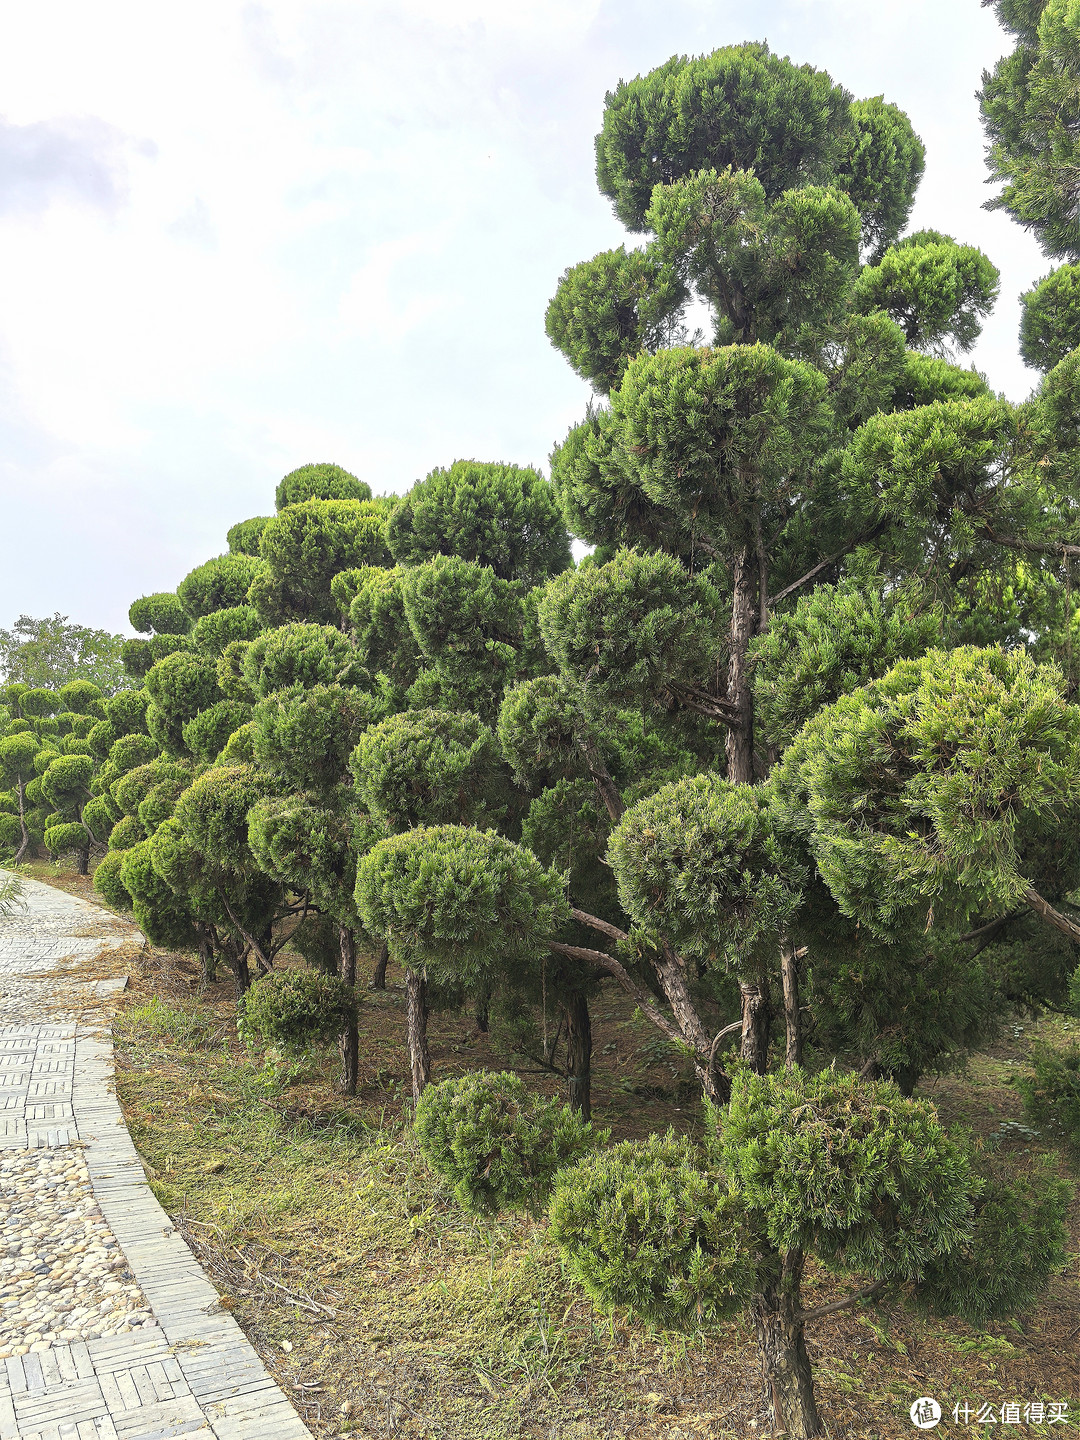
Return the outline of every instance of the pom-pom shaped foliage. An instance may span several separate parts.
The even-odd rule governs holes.
[[[793,611],[771,617],[768,629],[752,643],[756,719],[772,743],[785,746],[803,725],[824,706],[885,673],[900,660],[920,656],[940,641],[944,617],[939,607],[923,605],[918,590],[883,593],[881,587],[848,582],[836,586],[822,585],[800,600]]]
[[[533,964],[545,953],[545,943],[569,915],[559,877],[545,870],[529,851],[490,832],[447,825],[418,828],[379,842],[359,861],[355,891],[357,907],[370,934],[387,936],[395,959],[412,968],[428,966],[437,982],[469,983]]]
[[[177,594],[191,620],[195,621],[215,611],[239,606],[245,603],[247,592],[259,568],[259,562],[252,557],[240,554],[226,554],[207,561],[190,572],[177,586]]]
[[[83,824],[88,828],[93,839],[101,843],[107,842],[116,819],[113,806],[106,797],[99,796],[88,801],[83,810],[82,817]]]
[[[157,663],[147,674],[145,684],[153,702],[147,713],[147,722],[151,735],[165,748],[175,753],[183,753],[186,747],[183,737],[183,725],[200,712],[213,706],[221,697],[217,683],[216,666],[209,658],[188,652],[179,652]]]
[[[1021,296],[1022,314],[1020,334],[1020,352],[1027,365],[1043,371],[1050,371],[1071,352],[1080,347],[1080,263],[1060,267],[1045,277],[1031,290]]]
[[[838,182],[854,202],[862,217],[863,243],[873,260],[905,230],[925,164],[925,149],[906,114],[894,105],[885,103],[880,96],[852,102],[849,112],[853,132],[838,168]]]
[[[144,688],[121,691],[105,701],[106,719],[114,728],[118,737],[134,733],[148,733],[145,718],[146,710],[150,700],[149,692]]]
[[[358,1000],[357,994],[338,977],[311,970],[283,970],[263,976],[245,993],[238,1023],[242,1038],[249,1044],[256,1039],[286,1054],[302,1056],[320,1046],[329,1044],[351,1023],[355,1022]]]
[[[31,731],[23,731],[0,738],[0,770],[6,783],[28,783],[35,775],[34,761],[41,748],[41,743],[37,735]]]
[[[462,1207],[480,1214],[516,1208],[538,1211],[547,1203],[557,1170],[578,1160],[605,1139],[560,1101],[533,1094],[517,1075],[479,1071],[426,1087],[417,1104],[414,1124],[418,1143],[431,1169],[451,1185]]]
[[[46,826],[43,837],[45,846],[54,857],[76,850],[85,849],[89,844],[90,838],[85,827],[77,821],[63,821],[57,824]]]
[[[133,602],[129,610],[129,621],[133,629],[141,633],[150,633],[184,635],[189,630],[191,622],[190,617],[178,595],[172,592],[162,592],[143,597]]]
[[[356,578],[348,609],[358,659],[371,675],[383,671],[396,686],[407,687],[415,678],[422,660],[406,616],[402,572],[399,568],[362,567],[353,573]]]
[[[131,897],[134,919],[151,944],[177,948],[191,948],[196,940],[192,916],[185,900],[178,896],[153,867],[151,844],[143,839],[125,851],[120,862],[120,882]]]
[[[98,686],[85,679],[75,679],[61,686],[58,693],[63,708],[68,712],[72,712],[81,716],[93,716],[98,719],[103,712],[102,707],[104,695]]]
[[[511,687],[505,693],[499,712],[498,735],[503,754],[519,782],[530,786],[577,773],[582,765],[581,747],[587,745],[591,730],[584,709],[582,687],[564,675],[538,677]]]
[[[0,850],[5,856],[19,846],[22,836],[22,831],[18,816],[5,811],[0,814]]]
[[[259,765],[283,779],[291,789],[324,791],[340,782],[347,771],[349,757],[360,736],[383,711],[375,697],[353,687],[320,684],[305,688],[299,685],[275,692],[256,705],[252,733],[253,752]]]
[[[707,1174],[688,1141],[671,1134],[619,1143],[558,1174],[550,1209],[552,1234],[577,1278],[603,1311],[622,1310],[656,1327],[695,1328],[713,1323],[743,1308],[753,1288],[754,1268],[744,1244],[742,1205],[718,1176]]]
[[[355,857],[351,847],[351,828],[347,816],[332,808],[311,804],[306,796],[293,794],[286,796],[267,796],[257,802],[248,813],[248,844],[257,865],[264,874],[312,897],[321,910],[353,925],[357,922],[351,893],[355,877]]]
[[[164,778],[150,788],[138,807],[137,814],[140,824],[148,837],[154,834],[158,827],[174,813],[176,803],[189,782],[190,776]]]
[[[121,644],[120,657],[125,673],[135,681],[141,680],[155,661],[148,642],[140,639],[128,639]]]
[[[393,715],[370,727],[360,738],[350,760],[357,797],[362,807],[389,830],[403,830],[415,825],[480,824],[487,817],[494,819],[499,800],[498,781],[503,766],[493,734],[475,715],[427,709]]]
[[[1073,804],[1080,781],[1080,712],[1065,699],[1063,679],[1053,667],[1038,666],[1023,653],[965,647],[900,663],[881,679],[845,697],[815,717],[787,750],[776,778],[782,792],[798,795],[796,823],[805,827],[819,871],[843,911],[887,939],[898,919],[922,902],[959,906],[961,917],[977,905],[1015,906],[1028,885],[1018,849],[1022,829],[1051,824]]]
[[[302,466],[286,475],[278,484],[275,495],[276,508],[279,512],[287,507],[313,500],[346,500],[369,501],[372,494],[370,486],[336,464],[314,463]],[[242,522],[250,526],[254,522]]]
[[[183,745],[198,759],[212,761],[219,755],[232,733],[251,718],[251,707],[242,702],[230,700],[220,700],[199,713],[182,726]]]
[[[561,351],[578,374],[605,395],[618,385],[630,360],[643,351],[651,353],[672,340],[688,293],[677,268],[654,249],[626,251],[623,245],[565,270],[545,315],[545,327],[552,344]]]
[[[638,930],[655,941],[665,935],[678,949],[709,963],[721,962],[741,970],[757,955],[771,954],[799,905],[805,874],[787,854],[777,837],[767,791],[702,773],[666,786],[629,809],[613,833],[608,852],[623,907]]]
[[[601,192],[613,200],[617,216],[633,231],[642,231],[655,185],[699,170],[753,170],[771,200],[791,187],[829,178],[844,161],[851,143],[850,96],[825,73],[771,54],[765,42],[730,46],[695,58],[675,57],[645,76],[621,83],[607,96],[601,131],[596,140],[597,180]]]
[[[1047,1045],[1035,1046],[1031,1058],[1034,1076],[1018,1078],[1016,1085],[1023,1098],[1025,1111],[1038,1125],[1065,1137],[1076,1149],[1080,1151],[1080,1047],[1074,1044],[1062,1051]]]
[[[245,641],[231,641],[224,649],[218,658],[216,669],[219,688],[226,699],[253,703],[256,696],[244,677],[244,660],[251,642]]]
[[[76,819],[80,813],[82,804],[90,797],[90,783],[95,764],[89,755],[62,755],[52,761],[42,778],[42,795],[54,809],[64,814],[67,818]]]
[[[950,342],[963,352],[971,349],[981,332],[982,320],[991,312],[999,291],[999,273],[992,263],[978,248],[957,244],[951,237],[921,231],[887,250],[878,264],[864,268],[855,287],[854,304],[861,312],[884,311],[901,326],[910,347],[941,352]]]
[[[131,897],[122,882],[120,872],[124,854],[118,850],[111,850],[98,863],[94,871],[93,886],[96,892],[100,894],[110,908],[122,912],[131,910]]]
[[[197,648],[208,656],[219,657],[232,642],[253,640],[263,627],[257,612],[248,604],[211,612],[198,620],[192,629],[192,639]]]
[[[52,716],[65,707],[56,693],[44,688],[34,688],[23,691],[18,700],[24,717],[31,718]]]
[[[455,555],[491,569],[498,578],[534,585],[568,567],[571,557],[567,532],[551,485],[533,468],[459,460],[446,469],[437,469],[415,485],[390,514],[386,537],[395,561],[406,566],[420,564],[439,554]]]
[[[348,640],[340,631],[329,625],[297,623],[264,632],[247,647],[243,660],[244,678],[251,691],[260,698],[294,686],[310,687],[333,684],[351,659]]]
[[[974,1210],[968,1236],[946,1256],[928,1263],[916,1292],[919,1305],[941,1314],[956,1314],[979,1328],[989,1320],[1010,1317],[1032,1305],[1049,1276],[1066,1263],[1066,1213],[1072,1198],[1072,1187],[1053,1172],[1053,1167],[1045,1161],[1025,1172],[992,1161],[985,1153],[975,1154],[975,1167],[981,1187],[974,1195]]]
[[[843,458],[844,475],[854,497],[872,519],[910,525],[914,517],[930,518],[947,512],[957,503],[971,504],[971,496],[990,489],[994,482],[1002,446],[1016,425],[1010,407],[991,397],[970,400],[936,402],[913,411],[874,415],[859,428]]]
[[[891,1082],[867,1084],[855,1076],[826,1071],[812,1078],[797,1069],[769,1076],[741,1074],[734,1083],[730,1109],[722,1119],[714,1145],[715,1158],[776,1251],[800,1250],[873,1277],[918,1278],[928,1261],[955,1248],[969,1235],[975,1182],[967,1149],[947,1135],[929,1103],[905,1099]]]
[[[182,795],[174,812],[187,840],[208,861],[226,871],[242,871],[251,861],[247,842],[248,813],[265,792],[265,780],[250,766],[219,766],[206,771]]]
[[[564,670],[615,699],[631,696],[662,694],[667,687],[700,679],[717,647],[718,599],[706,581],[691,577],[672,555],[622,550],[606,565],[588,565],[560,576],[543,591],[537,614],[546,650]]]
[[[270,517],[260,516],[236,523],[227,532],[227,539],[230,553],[259,557],[259,543],[262,531]]]
[[[386,517],[383,506],[356,500],[313,500],[288,507],[268,522],[259,541],[263,564],[251,589],[250,601],[269,624],[293,620],[315,620],[332,623],[338,619],[338,608],[330,589],[336,574],[368,564],[382,565],[391,563],[385,536]]]
[[[125,815],[116,822],[109,835],[108,845],[110,852],[118,853],[126,852],[139,843],[147,838],[146,832],[137,817]]]

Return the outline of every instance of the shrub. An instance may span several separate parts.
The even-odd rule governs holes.
[[[984,1188],[975,1200],[971,1232],[966,1241],[947,1255],[930,1261],[916,1292],[919,1303],[942,1315],[956,1314],[980,1328],[990,1319],[1006,1317],[1033,1304],[1048,1272],[1065,1264],[1065,1219],[1073,1188],[1054,1174],[1051,1166],[1045,1162],[1028,1174],[1010,1173],[984,1156],[977,1158],[977,1168],[983,1171]]]
[[[578,1159],[605,1138],[560,1102],[531,1093],[519,1077],[509,1073],[476,1072],[427,1087],[416,1104],[415,1129],[420,1148],[433,1171],[451,1183],[462,1207],[475,1213],[495,1213],[504,1208],[540,1209],[548,1200],[557,1170]]]
[[[654,1135],[644,1142],[626,1141],[591,1157],[558,1175],[551,1204],[552,1233],[570,1266],[593,1299],[604,1310],[624,1309],[652,1325],[696,1328],[741,1309],[753,1288],[754,1266],[744,1246],[741,1202],[699,1164],[688,1141],[669,1132],[667,1136]]]
[[[275,971],[259,979],[245,994],[237,1026],[245,1043],[251,1045],[257,1038],[287,1054],[302,1055],[318,1046],[331,1043],[355,1018],[358,997],[340,978],[311,970]]]
[[[86,829],[80,822],[61,821],[58,823],[48,826],[44,834],[44,842],[50,853],[55,857],[70,851],[85,848],[89,845],[90,837]]]
[[[1036,1124],[1051,1131],[1062,1133],[1073,1146],[1080,1148],[1080,1046],[1074,1045],[1062,1052],[1047,1045],[1039,1045],[1032,1050],[1032,1062],[1035,1073],[1033,1078],[1018,1078],[1016,1085],[1023,1098],[1025,1111]]]
[[[114,826],[110,833],[108,843],[110,852],[124,852],[147,837],[145,831],[136,816],[123,816]]]

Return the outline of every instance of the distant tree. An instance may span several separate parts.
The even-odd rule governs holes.
[[[57,690],[72,679],[88,680],[108,696],[130,684],[119,657],[124,637],[68,622],[68,617],[57,613],[39,620],[22,614],[9,631],[0,629],[0,676],[8,681]]]

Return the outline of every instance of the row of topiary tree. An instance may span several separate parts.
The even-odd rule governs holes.
[[[997,293],[997,273],[984,255],[933,230],[902,237],[923,165],[922,146],[902,112],[880,100],[857,102],[827,75],[748,44],[669,63],[609,94],[597,147],[599,186],[645,243],[568,269],[548,310],[548,334],[600,398],[553,453],[551,482],[532,469],[462,460],[383,500],[336,465],[303,466],[278,485],[275,514],[234,525],[227,552],[131,607],[130,692],[41,715],[14,696],[0,750],[21,844],[39,830],[50,849],[108,845],[94,883],[157,943],[198,948],[207,975],[224,962],[241,998],[287,943],[342,983],[323,992],[340,1036],[346,1093],[360,1072],[354,994],[359,955],[401,971],[414,1096],[432,1077],[426,1034],[431,1007],[501,1008],[528,1054],[566,1076],[572,1105],[589,1116],[590,1002],[615,984],[688,1060],[712,1109],[703,1152],[659,1141],[586,1160],[555,1210],[557,1228],[594,1295],[652,1320],[703,1320],[747,1299],[755,1315],[776,1419],[795,1437],[819,1434],[798,1284],[808,1253],[880,1280],[906,1279],[977,1319],[1025,1302],[1059,1253],[1064,1193],[995,1176],[911,1094],[922,1074],[955,1068],[1018,1007],[1063,1004],[1080,942],[1080,726],[1073,652],[1080,353],[1047,350],[1045,380],[1027,403],[1010,405],[947,355],[970,348]],[[686,1244],[643,1280],[616,1233],[630,1196]],[[687,343],[682,317],[691,298],[712,309],[712,344]],[[570,533],[595,548],[574,566]]]

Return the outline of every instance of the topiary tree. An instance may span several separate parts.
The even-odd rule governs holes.
[[[70,754],[57,756],[42,775],[42,792],[55,813],[54,823],[44,830],[45,845],[55,857],[72,849],[76,853],[78,874],[88,874],[90,845],[94,837],[89,827],[82,819],[83,807],[91,798],[90,782],[95,768],[93,758],[87,755]]]
[[[15,791],[18,807],[19,838],[13,861],[18,865],[26,856],[32,843],[31,835],[27,820],[27,788],[36,776],[34,762],[42,747],[41,741],[34,731],[26,730],[0,738],[0,778],[5,788],[11,787]]]
[[[1008,1313],[1026,1303],[1060,1260],[1067,1187],[1056,1187],[1036,1201],[1035,1188],[1018,1182],[1000,1203],[1013,1215],[1020,1192],[1031,1202],[1033,1250],[1017,1254],[986,1200],[988,1182],[977,1172],[970,1147],[945,1133],[931,1104],[904,1099],[891,1083],[869,1084],[828,1070],[812,1078],[796,1067],[777,1075],[736,1077],[730,1109],[707,1136],[707,1161],[683,1141],[628,1142],[559,1174],[551,1209],[553,1234],[582,1283],[604,1309],[624,1309],[655,1325],[696,1328],[746,1307],[753,1318],[773,1423],[798,1440],[823,1435],[804,1338],[805,1325],[872,1296],[890,1284],[922,1286],[924,1304],[943,1297],[939,1279],[964,1252],[998,1243],[995,1272],[965,1272],[965,1284],[949,1286],[946,1306],[973,1317]],[[806,1258],[812,1255],[833,1270],[869,1277],[870,1283],[831,1303],[804,1308],[801,1287]]]
[[[558,877],[545,870],[528,850],[492,833],[454,825],[416,827],[377,843],[358,861],[355,902],[369,933],[387,936],[392,957],[407,971],[407,1024],[414,1097],[418,1100],[431,1075],[425,1031],[423,976],[476,989],[494,984],[502,973],[536,964],[546,948],[545,941],[568,916]]]
[[[1043,278],[1029,291],[1021,295],[1020,354],[1027,364],[1043,372],[1050,371],[1080,346],[1080,265],[1073,264],[1059,267]]]

